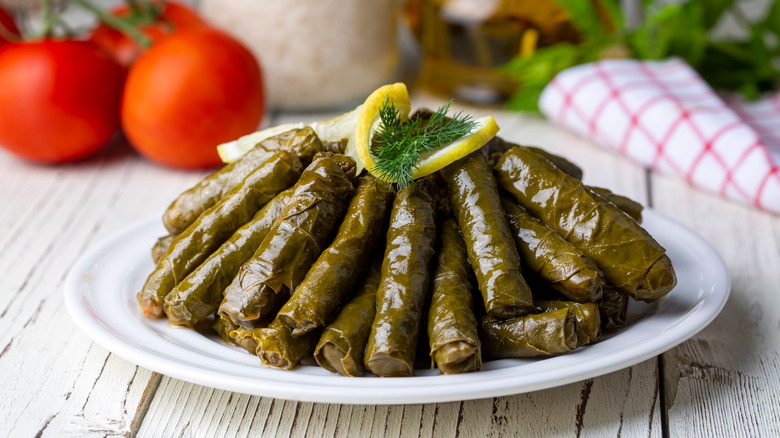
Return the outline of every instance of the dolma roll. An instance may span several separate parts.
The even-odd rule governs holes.
[[[579,343],[580,346],[597,342],[601,334],[601,319],[597,303],[577,303],[569,301],[547,300],[535,300],[536,309],[541,313],[548,312],[568,308],[573,312],[577,323],[577,328]]]
[[[167,250],[169,248],[174,236],[170,235],[159,237],[152,249],[152,257],[154,264],[158,263],[162,256]]]
[[[323,325],[330,320],[365,269],[370,260],[377,241],[381,239],[385,229],[386,214],[393,195],[392,185],[368,175],[358,179],[357,191],[350,203],[345,216],[331,245],[323,251],[285,305],[279,312],[278,318],[293,330],[294,335],[299,336]]]
[[[252,329],[247,329],[240,327],[235,327],[230,333],[229,335],[233,340],[236,345],[243,348],[251,354],[256,355],[257,351],[258,343],[254,336]]]
[[[524,209],[516,204],[506,196],[502,196],[502,204],[519,253],[525,264],[550,286],[559,291],[571,300],[580,302],[597,300],[601,297],[604,279],[596,264],[581,251],[531,215]]]
[[[428,178],[422,178],[398,193],[394,201],[387,233],[385,255],[382,267],[380,285],[377,291],[377,312],[372,325],[365,357],[365,366],[377,376],[412,376],[423,309],[429,286],[429,264],[433,255],[436,236],[436,216],[438,200],[438,187]]]
[[[217,333],[222,341],[230,345],[238,345],[234,339],[230,335],[231,332],[237,328],[229,319],[217,316],[212,326],[212,327]]]
[[[278,150],[284,150],[292,153],[299,158],[304,166],[310,162],[314,154],[324,149],[322,143],[313,130],[309,126],[301,129],[294,129],[262,141],[238,160],[225,166],[215,173],[205,178],[193,187],[182,193],[167,209],[163,216],[163,222],[167,230],[173,235],[179,235],[190,225],[206,210],[214,205],[268,159]]]
[[[527,148],[549,160],[553,164],[564,172],[576,179],[581,180],[583,175],[582,169],[574,163],[563,157],[549,152],[541,148],[532,146],[526,146]],[[482,147],[482,152],[491,167],[495,166],[505,152],[511,148],[519,145],[515,143],[507,141],[500,137],[496,136]]]
[[[642,218],[643,206],[639,203],[627,197],[613,193],[609,189],[591,186],[587,186],[590,191],[612,203],[622,211],[641,224],[642,222]]]
[[[275,318],[266,328],[256,328],[252,330],[252,335],[257,344],[256,353],[264,365],[274,368],[288,370],[292,369],[304,358],[312,354],[318,338],[317,331],[310,332],[302,336],[293,336],[290,328]]]
[[[606,332],[613,332],[618,330],[624,326],[626,322],[627,313],[629,301],[629,296],[623,293],[617,288],[608,284],[604,289],[602,300],[598,303],[603,330]]]
[[[503,321],[498,321],[487,315],[480,319],[480,334],[484,355],[494,359],[546,356],[565,353],[575,349],[579,346],[576,317],[568,307],[556,311],[534,314]]]
[[[304,172],[295,186],[292,197],[253,256],[243,264],[225,292],[225,297],[219,308],[219,313],[229,318],[236,324],[245,328],[252,328],[273,316],[289,297],[289,292],[297,287],[313,263],[328,244],[345,211],[354,192],[353,182],[355,173],[355,162],[345,155],[318,154]]]
[[[161,317],[163,312],[162,304],[168,293],[182,280],[199,265],[240,227],[246,223],[268,202],[280,192],[292,186],[301,174],[302,166],[300,160],[294,155],[280,150],[248,176],[242,182],[215,205],[202,214],[194,223],[172,241],[170,246],[147,279],[142,290],[138,295],[139,310],[145,315],[151,317]]]
[[[472,290],[472,281],[473,271],[468,261],[465,243],[454,219],[448,217],[440,226],[439,238],[440,242],[438,258],[433,277],[431,302],[428,311],[428,320],[427,329],[431,356],[442,374],[458,374],[482,369],[481,348],[474,311],[474,300]]]
[[[374,261],[365,276],[359,289],[351,299],[339,312],[335,319],[324,330],[315,349],[314,358],[320,366],[331,372],[345,376],[356,377],[362,376],[365,370],[363,361],[365,350],[373,321],[376,314],[376,294],[380,280],[384,249],[380,248]]]
[[[483,155],[477,151],[440,170],[447,183],[450,205],[457,218],[457,222],[465,240],[469,259],[474,270],[486,310],[489,314],[499,319],[506,319],[530,313],[534,309],[531,291],[520,271],[520,258],[499,198],[497,186]]]
[[[669,293],[677,283],[673,266],[663,247],[654,240],[650,234],[613,204],[589,192],[581,182],[567,175],[539,155],[524,147],[514,147],[505,153],[495,168],[497,179],[502,188],[511,194],[513,198],[544,223],[581,250],[597,264],[607,281],[638,300],[653,301]]]
[[[582,180],[583,172],[581,168],[564,157],[551,153],[538,147],[530,146],[525,146],[530,150],[548,160],[556,167],[566,174],[577,180]],[[513,147],[518,145],[512,144]]]
[[[230,283],[240,268],[255,252],[267,235],[293,194],[292,188],[280,193],[264,206],[251,221],[242,226],[224,243],[170,292],[165,298],[164,309],[170,324],[192,327],[198,322],[208,317],[217,310],[223,298],[225,289]]]

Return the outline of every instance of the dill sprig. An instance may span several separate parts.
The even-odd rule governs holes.
[[[418,168],[422,154],[433,151],[469,133],[476,125],[469,115],[463,115],[461,111],[448,119],[447,114],[452,101],[440,107],[433,114],[412,118],[402,123],[398,109],[386,98],[379,112],[381,121],[372,139],[372,153],[375,158],[375,166],[371,171],[378,174],[383,179],[397,182],[399,188],[403,189],[412,183],[414,170]]]

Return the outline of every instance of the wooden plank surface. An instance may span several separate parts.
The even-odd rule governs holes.
[[[159,377],[114,356],[95,344],[76,327],[65,310],[62,297],[63,282],[69,268],[89,246],[135,221],[151,214],[159,214],[173,195],[197,180],[203,174],[163,169],[137,157],[127,145],[116,144],[97,157],[75,165],[51,168],[24,163],[4,153],[0,153],[0,202],[3,206],[0,239],[3,249],[0,255],[0,376],[0,394],[0,436],[61,436],[65,434],[99,436],[130,433],[143,416],[138,416],[156,387]]]
[[[732,278],[731,295],[721,315],[698,335],[663,355],[663,370],[670,436],[724,436],[735,437],[780,436],[780,246],[780,218],[691,189],[678,179],[655,175],[652,180],[654,205],[662,213],[690,227],[708,241],[719,253],[724,260]]]
[[[778,395],[780,332],[780,257],[776,244],[780,231],[779,218],[693,191],[680,181],[653,176],[651,189],[645,171],[541,120],[500,113],[495,117],[509,140],[540,145],[571,158],[585,169],[585,180],[646,202],[649,191],[656,209],[694,228],[720,250],[734,278],[734,291],[723,315],[701,334],[663,356],[663,385],[656,358],[605,376],[552,389],[513,396],[456,403],[396,406],[358,406],[291,402],[216,390],[161,376],[116,357],[95,344],[72,323],[62,304],[62,283],[69,268],[89,246],[137,220],[160,213],[174,196],[204,175],[161,168],[139,158],[126,145],[116,144],[98,157],[77,165],[51,168],[25,164],[0,151],[0,243],[4,249],[0,254],[0,376],[0,436],[107,436],[122,435],[163,436],[419,436],[423,437],[552,435],[557,436],[665,436],[663,399],[667,403],[669,436],[780,436],[780,402]],[[269,123],[325,118],[327,114],[275,117]],[[435,106],[437,101],[423,96],[415,104]]]

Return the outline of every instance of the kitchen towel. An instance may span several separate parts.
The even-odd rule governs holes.
[[[780,92],[751,103],[732,95],[722,98],[684,61],[676,58],[662,61],[606,60],[574,67],[559,73],[543,92],[539,102],[540,109],[547,117],[565,127],[654,170],[677,175],[697,187],[780,214]]]

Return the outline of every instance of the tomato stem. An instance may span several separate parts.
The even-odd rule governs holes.
[[[119,17],[113,15],[98,7],[87,0],[72,0],[72,2],[93,13],[105,24],[121,32],[134,40],[143,48],[148,48],[151,44],[152,40],[127,21]],[[52,0],[44,0],[48,1]]]
[[[47,38],[51,36],[55,22],[56,22],[52,0],[43,0],[42,5],[43,18],[41,34],[42,38]]]

